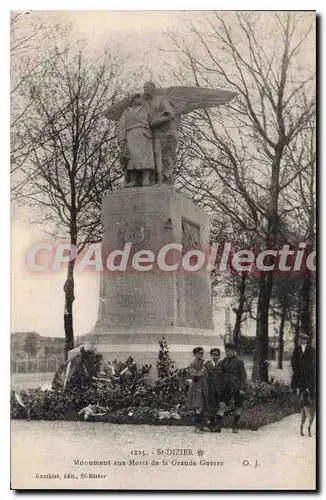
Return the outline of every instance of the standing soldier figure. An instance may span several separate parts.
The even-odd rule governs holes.
[[[217,417],[217,425],[216,432],[221,432],[221,427],[226,407],[231,401],[233,398],[235,406],[235,415],[232,430],[233,434],[238,432],[238,425],[243,407],[244,391],[247,380],[247,376],[243,361],[236,355],[236,346],[232,343],[225,343],[225,352],[226,356],[218,365],[218,390],[220,399]]]
[[[172,170],[176,158],[177,134],[180,123],[180,118],[176,116],[167,98],[161,95],[159,96],[156,95],[156,85],[150,81],[144,84],[144,99],[148,104],[151,116],[151,125],[153,133],[153,144],[155,159],[157,182],[159,184],[165,183],[172,184]]]

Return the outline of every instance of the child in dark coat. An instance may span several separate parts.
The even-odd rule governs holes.
[[[224,413],[227,405],[229,405],[232,399],[234,400],[235,410],[235,416],[232,430],[233,434],[238,432],[238,425],[242,411],[244,396],[244,392],[247,380],[247,375],[243,361],[236,355],[236,346],[231,343],[225,343],[225,349],[226,357],[218,364],[218,390],[220,399],[217,418],[217,432],[221,432],[221,425],[223,421]]]

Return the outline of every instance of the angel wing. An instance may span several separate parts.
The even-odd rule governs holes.
[[[119,121],[121,117],[123,112],[130,104],[131,98],[132,96],[128,95],[123,99],[111,106],[105,111],[104,116],[108,119],[114,121]]]
[[[165,95],[168,99],[176,114],[180,115],[189,113],[197,109],[207,109],[216,107],[224,104],[233,99],[236,95],[236,93],[231,91],[219,89],[211,89],[199,87],[183,86],[174,86],[163,90]]]
[[[155,94],[157,96],[166,96],[177,115],[187,114],[197,109],[208,109],[222,105],[233,99],[236,95],[236,93],[231,91],[219,89],[209,89],[200,87],[184,86],[172,86],[174,87],[162,88],[157,88]],[[127,96],[109,108],[105,113],[106,118],[113,121],[119,121],[124,110],[130,103],[131,96]]]

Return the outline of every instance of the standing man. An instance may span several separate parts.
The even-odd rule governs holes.
[[[226,407],[234,398],[235,410],[235,415],[232,430],[233,434],[238,432],[238,425],[242,411],[244,396],[244,392],[247,380],[247,376],[243,361],[236,355],[236,346],[232,343],[225,343],[225,352],[226,356],[218,365],[218,390],[220,399],[217,417],[217,426],[216,431],[221,433],[221,427]]]
[[[208,385],[209,395],[208,399],[209,403],[210,425],[210,432],[217,432],[216,419],[216,414],[218,407],[219,400],[218,385],[218,363],[220,359],[220,349],[216,348],[212,348],[210,351],[211,360],[207,361],[205,365],[207,371],[208,379]]]
[[[153,143],[157,177],[157,183],[160,184],[163,182],[170,184],[172,183],[172,171],[176,156],[177,134],[178,128],[180,124],[180,118],[176,116],[168,100],[165,96],[156,96],[156,85],[150,81],[144,84],[144,100],[148,102],[151,115],[151,125],[153,133]]]
[[[300,395],[305,389],[309,390],[312,400],[315,400],[315,380],[316,376],[315,369],[315,360],[316,356],[315,349],[310,345],[308,345],[308,341],[309,337],[305,334],[301,333],[298,340],[298,344],[294,349],[291,362],[293,373],[292,381],[291,385],[292,389],[299,390]]]

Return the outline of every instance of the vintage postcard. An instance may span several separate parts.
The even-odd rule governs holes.
[[[316,251],[316,13],[311,11],[31,11],[10,12],[11,102],[11,227],[12,251],[11,378],[11,489],[16,490],[316,490]]]

